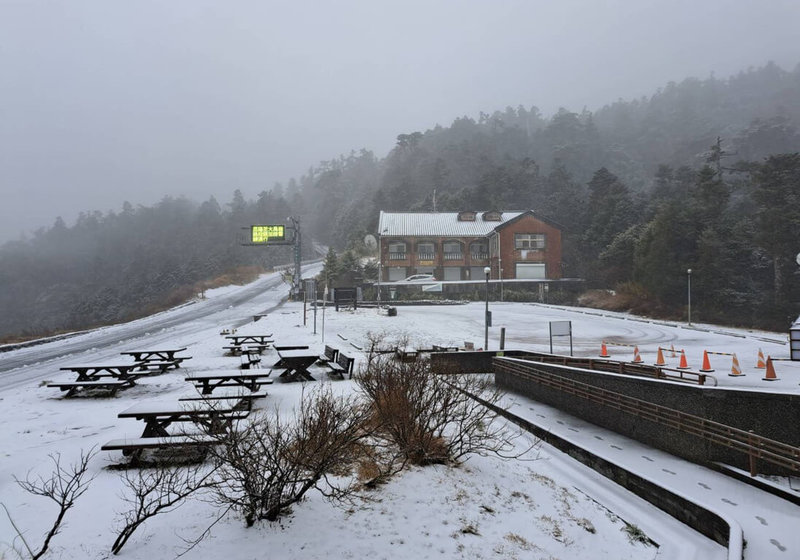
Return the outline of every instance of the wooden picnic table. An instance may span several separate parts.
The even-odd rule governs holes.
[[[228,387],[237,386],[244,387],[252,391],[256,391],[264,384],[271,384],[272,380],[268,378],[272,371],[238,370],[225,370],[198,374],[185,378],[186,381],[192,382],[201,389],[201,393],[207,395],[212,393],[217,387]]]
[[[273,366],[273,369],[280,368],[284,368],[279,377],[288,382],[295,381],[313,381],[315,380],[307,369],[319,359],[318,353],[314,353],[307,349],[287,350],[281,350],[277,352],[280,358]]]
[[[215,433],[234,420],[245,417],[249,414],[251,401],[234,398],[211,401],[189,402],[153,402],[137,404],[118,414],[118,418],[133,418],[144,421],[145,425],[142,435],[137,438],[124,438],[109,441],[100,448],[103,450],[121,450],[125,456],[133,456],[133,461],[138,461],[142,453],[148,449],[203,448],[219,442]],[[172,435],[167,428],[175,422],[191,422],[203,428],[196,433],[184,432]]]
[[[296,350],[305,350],[309,349],[309,345],[274,345],[273,348],[278,352]]]
[[[148,362],[159,361],[164,362],[173,361],[177,359],[181,361],[189,358],[187,357],[182,357],[176,358],[175,354],[186,350],[187,348],[183,347],[183,348],[174,349],[152,350],[137,350],[120,352],[123,355],[128,355],[133,357],[134,361],[139,362]]]
[[[138,366],[138,364],[122,364],[104,365],[81,365],[62,367],[58,369],[65,371],[71,371],[77,374],[77,381],[93,381],[103,377],[111,377],[121,379],[129,377],[138,377],[143,374],[135,374],[134,371]]]
[[[218,430],[224,423],[236,418],[243,417],[249,413],[249,409],[241,409],[242,403],[241,399],[232,398],[212,402],[206,401],[188,402],[184,401],[139,403],[119,413],[118,418],[134,418],[144,422],[145,426],[141,438],[156,437],[163,437],[173,435],[166,429],[172,424],[178,422],[190,422],[203,427],[205,432],[212,433]]]
[[[120,364],[80,365],[63,367],[59,370],[77,373],[77,380],[70,382],[57,382],[49,383],[47,387],[52,387],[67,391],[66,397],[73,396],[78,389],[103,389],[108,390],[115,394],[117,390],[128,388],[135,385],[135,379],[149,374],[149,372],[135,371],[141,364]]]
[[[229,335],[224,338],[231,340],[234,346],[241,346],[248,343],[258,345],[267,345],[273,341],[271,340],[272,334],[256,335]]]

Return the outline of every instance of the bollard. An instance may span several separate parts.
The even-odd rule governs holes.
[[[505,327],[501,327],[500,332],[500,350],[504,350],[505,338]]]

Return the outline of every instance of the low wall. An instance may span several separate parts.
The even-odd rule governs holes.
[[[485,373],[493,371],[493,365],[492,361],[496,356],[515,357],[523,357],[529,354],[527,351],[510,350],[508,351],[464,351],[454,352],[432,353],[430,358],[432,370],[438,373],[450,373],[454,372],[463,373]]]

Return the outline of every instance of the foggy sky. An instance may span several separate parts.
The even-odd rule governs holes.
[[[689,77],[725,77],[772,60],[788,71],[800,62],[800,2],[793,0],[524,1],[348,0],[310,2],[165,0],[132,2],[0,0],[0,243],[52,222],[59,214],[71,225],[80,210],[118,211],[123,202],[151,205],[166,195],[185,195],[201,202],[214,194],[223,205],[239,187],[248,199],[277,182],[300,176],[313,164],[365,147],[383,158],[399,134],[450,124],[455,117],[536,104],[547,117],[562,106],[574,111],[593,110],[613,101],[653,94],[660,86]]]

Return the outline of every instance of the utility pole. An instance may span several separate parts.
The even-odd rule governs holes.
[[[293,286],[292,288],[296,298],[300,292],[301,282],[301,237],[300,220],[291,216],[287,218],[291,221],[294,232],[294,241],[293,245],[294,253],[294,265]]]

